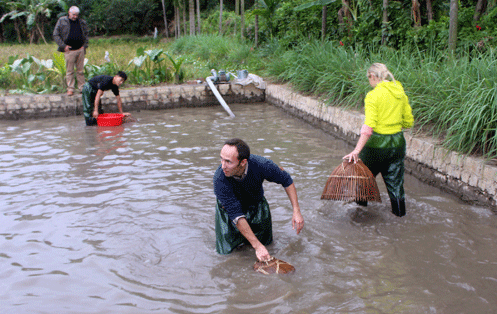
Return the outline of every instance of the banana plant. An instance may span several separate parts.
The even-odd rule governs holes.
[[[58,4],[61,8],[65,5],[65,1],[59,0],[19,0],[17,1],[12,1],[6,2],[7,7],[11,10],[0,18],[1,23],[4,19],[8,17],[13,20],[20,18],[24,18],[26,22],[26,26],[30,33],[30,43],[32,43],[36,33],[45,43],[47,43],[43,33],[44,25],[44,19],[40,17],[50,18],[52,11],[52,7]]]

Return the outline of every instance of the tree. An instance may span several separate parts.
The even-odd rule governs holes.
[[[235,14],[236,16],[240,15],[240,0],[235,0]],[[234,35],[236,35],[237,29],[237,20],[235,17],[234,24]]]
[[[473,19],[475,22],[478,21],[480,16],[483,12],[484,8],[487,4],[487,0],[478,0],[476,5],[474,14]]]
[[[432,1],[430,0],[426,0],[427,17],[429,23],[430,22],[433,20],[433,14]]]
[[[194,36],[195,34],[195,9],[194,0],[189,0],[189,24],[190,36]]]
[[[163,15],[165,27],[166,36],[168,39],[169,35],[169,32],[167,20],[166,13],[166,9],[164,0],[160,0],[162,1]]]
[[[336,1],[337,0],[318,0],[316,1],[310,2],[296,7],[294,10],[297,11],[301,11],[311,7],[318,6],[322,6],[322,23],[321,29],[322,39],[324,42],[326,31],[327,10],[327,5],[332,3]]]
[[[201,30],[201,24],[200,9],[200,5],[199,1],[201,0],[196,0],[197,19],[197,34],[199,34],[200,36]]]
[[[274,24],[273,17],[280,4],[283,0],[257,0],[258,7],[257,8],[253,10],[253,14],[261,16],[265,19],[268,27],[269,28],[270,36],[273,37],[275,33],[275,28]]]
[[[342,0],[342,7],[339,11],[338,16],[339,14],[339,18],[340,24],[348,26],[347,27],[347,31],[350,37],[352,34],[352,29],[353,25],[352,16],[350,9],[350,0]]]
[[[223,5],[223,0],[220,0],[220,8],[219,25],[219,35],[222,35],[222,21]]]
[[[244,38],[245,18],[244,20],[245,15],[244,5],[245,6],[244,0],[241,0],[241,37]]]
[[[411,14],[414,22],[414,26],[416,27],[420,27],[421,25],[421,21],[420,4],[418,0],[412,0]]]
[[[458,8],[458,0],[450,0],[450,15],[449,30],[449,34],[448,45],[449,51],[454,52],[457,44],[457,30]]]
[[[383,8],[382,27],[382,39],[381,41],[382,45],[385,45],[387,41],[388,37],[388,22],[389,24],[388,16],[388,0],[383,0]]]
[[[42,38],[45,43],[47,43],[43,33],[45,23],[45,19],[50,17],[52,12],[52,6],[57,4],[64,5],[66,4],[61,0],[21,0],[19,1],[12,1],[7,3],[7,5],[11,11],[3,15],[0,21],[1,23],[8,17],[16,22],[19,18],[24,17],[29,34],[30,44],[32,44],[37,34]],[[16,29],[20,39],[20,32],[16,25]]]
[[[258,17],[257,13],[254,17],[255,22],[254,31],[255,32],[254,37],[254,41],[255,41],[254,43],[255,47],[258,47],[258,36],[259,28]]]

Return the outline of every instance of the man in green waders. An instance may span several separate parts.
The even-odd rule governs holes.
[[[272,242],[272,227],[271,216],[268,203],[264,196],[263,184],[264,180],[283,185],[293,207],[292,226],[298,235],[304,226],[304,220],[301,214],[295,186],[290,175],[271,160],[257,155],[251,155],[249,147],[243,140],[235,138],[226,141],[220,153],[221,163],[214,175],[214,190],[217,200],[215,219],[216,243],[216,251],[221,254],[228,254],[243,243],[249,243],[254,248],[258,260],[266,261],[271,258],[265,246]]]
[[[120,114],[124,114],[126,116],[130,116],[130,114],[122,111],[122,101],[119,94],[119,86],[127,80],[127,76],[125,72],[119,71],[115,76],[101,75],[94,77],[84,84],[82,94],[83,112],[87,126],[97,125],[98,114],[104,114],[101,103],[101,97],[105,91],[110,90],[113,92],[116,98],[118,109]]]

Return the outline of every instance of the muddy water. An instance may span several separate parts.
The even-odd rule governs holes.
[[[136,112],[137,123],[111,128],[85,127],[81,117],[0,123],[0,305],[3,313],[466,313],[492,313],[497,311],[497,218],[489,209],[462,204],[453,197],[406,176],[408,216],[400,219],[390,214],[385,186],[380,182],[383,204],[372,204],[364,210],[353,205],[319,199],[329,173],[352,147],[270,105],[231,105],[237,117],[230,120],[220,107]],[[293,264],[297,269],[294,274],[265,276],[251,270],[256,256],[248,247],[226,256],[215,253],[213,174],[219,163],[219,151],[224,140],[236,136],[246,139],[254,153],[269,157],[292,173],[307,226],[298,237],[290,227],[291,206],[281,186],[267,183],[265,189],[273,214],[274,243],[268,247],[270,253]]]

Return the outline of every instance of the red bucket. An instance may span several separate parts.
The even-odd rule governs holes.
[[[98,115],[97,120],[97,125],[100,126],[118,126],[122,124],[124,115],[123,114],[109,113],[106,113]]]

